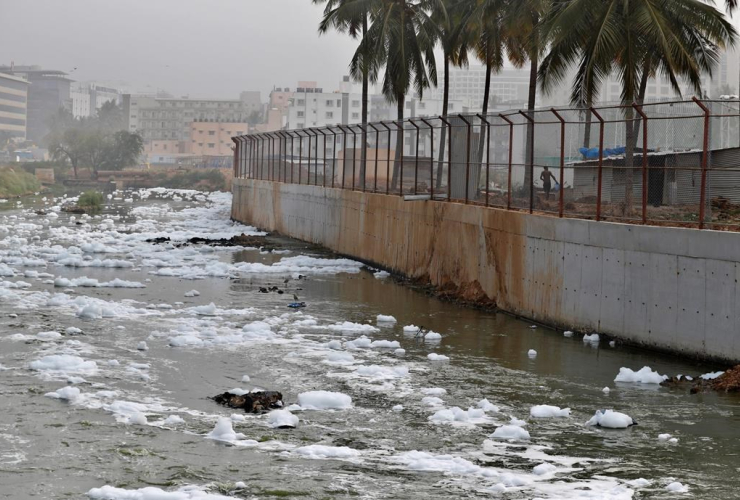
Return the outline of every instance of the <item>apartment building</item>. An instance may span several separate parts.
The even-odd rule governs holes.
[[[16,76],[0,73],[0,133],[7,134],[12,137],[26,138],[27,128],[27,99],[29,82],[22,78]]]

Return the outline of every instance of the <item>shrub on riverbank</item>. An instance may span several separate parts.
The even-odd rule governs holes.
[[[89,212],[92,211],[98,211],[101,209],[103,202],[103,194],[95,191],[85,191],[79,198],[77,203],[77,207],[84,209]]]
[[[31,194],[40,190],[41,186],[35,175],[29,173],[21,169],[13,168],[0,168],[0,198],[26,195]]]

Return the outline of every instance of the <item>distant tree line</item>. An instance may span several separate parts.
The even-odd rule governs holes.
[[[143,151],[143,138],[138,134],[125,130],[125,122],[122,109],[111,100],[98,109],[95,117],[83,118],[75,118],[69,110],[60,109],[58,113],[52,116],[49,125],[50,131],[45,140],[52,160],[67,163],[72,167],[76,179],[80,168],[86,168],[97,175],[99,170],[119,170],[136,164]]]

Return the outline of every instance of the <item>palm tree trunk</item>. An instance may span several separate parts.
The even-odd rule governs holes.
[[[442,122],[441,127],[439,157],[437,169],[437,176],[435,190],[441,190],[443,178],[445,150],[446,146],[447,126]],[[448,113],[449,99],[449,77],[450,57],[446,52],[444,58],[444,75],[443,102],[442,115],[445,119]]]
[[[587,109],[585,113],[586,113],[585,125],[584,134],[583,148],[590,149],[591,139],[590,141],[591,133],[592,121],[593,117],[590,110],[592,103],[590,100],[586,105]]]
[[[527,127],[527,132],[525,148],[525,173],[524,186],[525,190],[529,192],[530,202],[530,207],[533,206],[534,198],[533,174],[534,160],[534,123],[528,120]],[[530,57],[530,77],[528,103],[528,115],[531,120],[534,120],[534,110],[536,106],[536,94],[538,63],[538,55],[535,49]]]
[[[479,140],[475,165],[479,166],[473,169],[473,176],[471,179],[472,188],[471,192],[475,192],[475,197],[477,200],[480,181],[480,175],[483,168],[485,150],[489,139],[487,135],[488,128],[485,123],[481,121],[480,127]],[[484,118],[487,114],[489,105],[492,65],[488,61],[486,64],[486,71],[485,86],[482,107],[482,115]],[[484,168],[490,168],[489,164]]]
[[[627,109],[626,118],[626,140],[625,163],[625,195],[623,215],[626,217],[633,215],[634,191],[634,153],[636,148],[641,126],[642,119],[638,119],[633,124],[634,114],[632,107]],[[649,68],[650,61],[646,59],[641,77],[640,86],[638,92],[638,104],[642,104],[644,101],[650,71]],[[642,186],[642,189],[647,189],[647,186]],[[648,154],[644,150],[643,155]]]
[[[488,111],[490,95],[490,88],[491,82],[492,66],[489,61],[486,65],[486,73],[484,93],[482,107],[482,115],[485,117]],[[482,122],[477,158],[479,163],[482,163],[484,154],[487,136],[487,126],[486,128]]]
[[[391,189],[394,190],[397,188],[401,174],[400,170],[403,153],[403,125],[404,115],[405,95],[402,94],[397,97],[397,119],[401,128],[396,133],[396,147],[392,181]]]
[[[625,190],[623,216],[627,217],[632,215],[632,207],[634,195],[634,181],[633,176],[635,140],[635,128],[632,122],[634,115],[634,108],[628,107],[625,114],[626,145],[625,156]]]
[[[362,132],[360,176],[360,185],[361,189],[365,189],[366,177],[367,149],[367,134],[368,112],[368,101],[369,79],[367,64],[363,57],[362,84],[362,103],[361,114]],[[367,29],[367,16],[364,14],[362,24],[362,34],[364,39]],[[377,154],[377,146],[376,148],[376,156]]]

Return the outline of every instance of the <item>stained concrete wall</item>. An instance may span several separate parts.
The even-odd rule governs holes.
[[[469,300],[491,300],[506,311],[565,328],[598,331],[644,345],[700,357],[740,362],[740,234],[677,228],[650,227],[540,216],[454,203],[425,201],[405,202],[399,197],[326,188],[240,179],[234,179],[233,219],[327,247],[333,250],[430,283]]]

